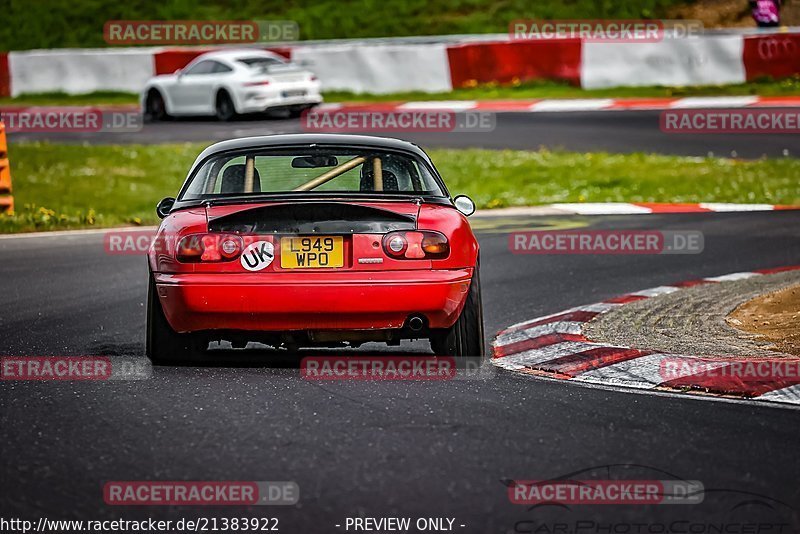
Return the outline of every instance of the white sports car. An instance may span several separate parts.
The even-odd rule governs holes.
[[[288,110],[292,116],[299,116],[303,111],[321,103],[320,84],[314,74],[288,61],[280,55],[258,49],[242,49],[210,52],[199,56],[185,67],[170,75],[155,76],[148,81],[141,95],[141,104],[147,120],[163,120],[171,116],[214,115],[220,120],[227,121],[239,114],[262,112],[268,110]]]

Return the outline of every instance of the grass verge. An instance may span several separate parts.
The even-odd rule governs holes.
[[[685,87],[624,87],[588,90],[562,83],[549,81],[534,82],[507,86],[487,84],[440,93],[408,92],[377,95],[373,94],[330,91],[324,93],[325,102],[375,102],[437,100],[470,100],[564,98],[643,98],[705,96],[744,96],[749,95],[772,96],[800,96],[800,76],[777,81],[769,80],[734,85]],[[105,91],[76,95],[69,95],[65,93],[49,93],[25,94],[12,98],[0,98],[0,105],[107,105],[138,104],[138,95],[131,93]]]
[[[482,209],[563,202],[732,202],[786,204],[800,204],[800,160],[787,158],[750,161],[637,154],[577,153],[542,150],[538,151],[440,150],[429,151],[453,194],[469,194]],[[89,146],[42,143],[17,143],[9,149],[17,213],[13,215],[0,215],[0,233],[158,223],[153,207],[161,198],[176,194],[192,161],[205,145],[194,143],[163,145]]]

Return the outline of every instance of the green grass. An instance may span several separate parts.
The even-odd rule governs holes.
[[[603,153],[575,153],[543,150],[537,151],[435,150],[430,153],[444,176],[451,192],[469,194],[482,209],[562,202],[714,202],[800,204],[800,160],[791,158],[748,161],[717,158],[698,158],[640,154],[623,155]]]
[[[587,90],[561,83],[546,81],[526,83],[515,86],[501,86],[490,84],[439,93],[407,92],[380,95],[330,91],[324,93],[325,102],[379,102],[433,100],[482,100],[505,99],[570,98],[611,98],[713,96],[739,96],[746,95],[779,96],[800,95],[800,76],[779,81],[765,80],[743,84],[720,86],[676,87],[625,87],[591,90]],[[0,98],[0,104],[33,105],[105,105],[138,104],[137,94],[110,91],[75,95],[56,93],[25,94],[12,98]]]
[[[749,161],[636,154],[620,155],[601,153],[583,154],[553,151],[497,151],[471,149],[467,150],[431,150],[430,154],[442,173],[452,194],[469,194],[482,209],[559,202],[695,202],[704,201],[791,204],[800,204],[800,160],[790,158]],[[10,232],[157,223],[154,205],[162,198],[176,193],[190,164],[205,144],[185,144],[141,146],[89,146],[40,143],[21,143],[9,147],[17,212],[14,216],[0,215],[0,232]]]
[[[155,223],[156,219],[154,205],[165,196],[174,196],[184,179],[189,167],[204,145],[194,144],[180,144],[157,146],[91,146],[38,143],[11,144],[9,151],[16,212],[14,216],[0,216],[0,232],[60,229],[65,228],[101,227]]]
[[[83,47],[106,47],[103,37],[103,24],[108,20],[289,20],[298,22],[301,39],[329,39],[472,33],[506,33],[510,21],[517,19],[588,19],[606,18],[631,19],[664,17],[671,6],[688,3],[684,0],[531,0],[217,0],[164,0],[159,2],[103,0],[50,0],[44,1],[8,0],[3,4],[0,31],[0,50],[20,50],[38,48]]]

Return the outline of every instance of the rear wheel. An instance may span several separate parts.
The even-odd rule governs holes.
[[[232,100],[229,94],[225,91],[220,91],[217,96],[216,100],[215,111],[216,118],[220,121],[231,121],[236,115],[236,111]]]
[[[145,102],[145,110],[144,117],[147,122],[153,122],[166,120],[168,117],[165,104],[164,99],[160,92],[155,89],[151,89],[148,93]]]
[[[203,346],[203,340],[193,334],[183,334],[175,332],[168,323],[159,300],[155,283],[151,275],[149,282],[147,304],[146,354],[154,364],[172,364],[190,361],[197,358],[207,346]]]
[[[289,117],[294,118],[298,118],[302,116],[303,112],[312,109],[315,105],[303,105],[299,106],[294,106],[289,108]]]
[[[431,338],[431,346],[435,354],[441,356],[472,357],[485,357],[482,301],[480,287],[479,269],[476,265],[465,305],[458,319],[451,328],[433,334]]]

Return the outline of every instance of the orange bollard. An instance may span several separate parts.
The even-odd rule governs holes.
[[[5,127],[2,121],[0,121],[0,212],[5,211],[13,212],[14,205],[13,198],[10,194],[12,191],[12,187],[10,169],[10,165],[8,157],[8,149],[5,131]]]

